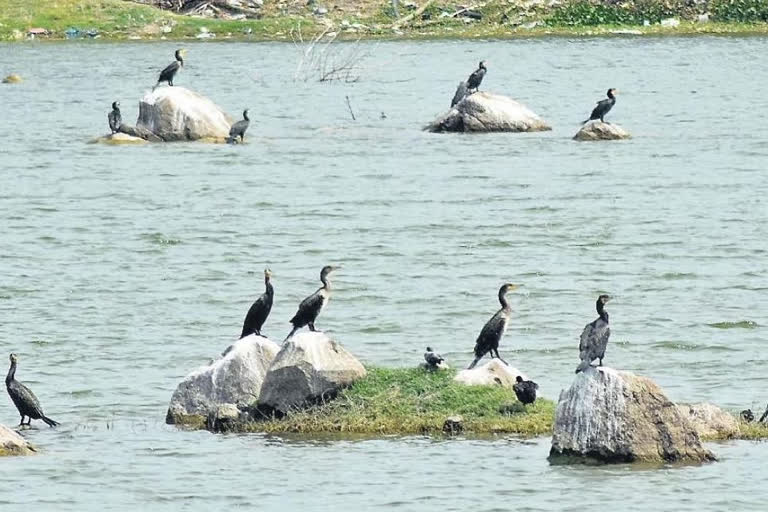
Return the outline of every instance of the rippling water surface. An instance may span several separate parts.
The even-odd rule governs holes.
[[[20,353],[18,377],[32,387],[61,429],[40,428],[24,433],[45,452],[39,457],[2,461],[1,508],[75,510],[206,509],[243,506],[292,510],[432,509],[437,510],[556,510],[593,504],[626,510],[761,510],[768,493],[757,477],[768,454],[765,444],[741,442],[712,446],[722,462],[702,467],[654,469],[549,467],[548,440],[303,440],[181,432],[162,423],[173,387],[187,372],[212,358],[236,338],[247,306],[262,290],[261,269],[272,267],[277,300],[264,332],[282,340],[298,301],[317,287],[317,273],[325,263],[342,263],[332,303],[318,322],[368,364],[415,365],[428,343],[459,365],[467,364],[477,331],[497,307],[495,292],[505,280],[523,285],[512,301],[515,313],[501,352],[540,383],[544,395],[553,399],[571,382],[581,327],[595,317],[594,301],[599,292],[611,293],[612,342],[605,363],[652,377],[676,400],[708,400],[729,408],[764,407],[768,292],[765,161],[768,156],[767,67],[756,65],[768,52],[768,39],[695,38],[374,43],[358,84],[326,84],[292,81],[299,51],[289,44],[189,44],[188,66],[176,81],[210,97],[234,115],[251,107],[250,143],[240,146],[185,144],[110,148],[86,143],[106,131],[109,103],[120,99],[125,120],[135,120],[138,100],[171,57],[175,44],[0,45],[0,73],[18,72],[27,79],[22,85],[0,87],[2,157],[0,279],[0,353]],[[483,89],[515,96],[555,126],[544,134],[463,136],[425,134],[419,128],[446,108],[456,85],[483,58],[490,62]],[[622,91],[610,118],[634,133],[631,141],[601,144],[575,143],[570,138],[608,86]],[[0,422],[13,425],[19,419],[9,399],[3,399]],[[358,120],[351,121],[344,97],[348,95]]]

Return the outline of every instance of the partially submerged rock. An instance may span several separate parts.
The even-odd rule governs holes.
[[[258,398],[268,369],[279,350],[279,346],[265,337],[250,335],[235,342],[225,353],[223,357],[210,365],[202,367],[192,372],[181,382],[172,396],[166,419],[168,424],[184,424],[203,425],[210,414],[218,412],[220,406],[227,404],[244,407],[253,404]]]
[[[118,133],[104,135],[93,140],[92,142],[96,143],[100,143],[113,145],[134,144],[143,144],[147,142],[145,139],[118,132]]]
[[[550,126],[537,115],[525,106],[518,102],[508,97],[486,92],[476,92],[465,97],[447,112],[439,117],[424,129],[431,132],[530,132],[551,130]]]
[[[529,380],[522,372],[511,366],[506,365],[498,359],[490,359],[484,364],[471,369],[465,369],[458,372],[454,379],[455,381],[472,386],[491,386],[498,385],[511,390],[518,375],[522,376],[524,380]]]
[[[605,367],[591,368],[578,374],[570,388],[561,393],[556,410],[550,460],[554,462],[586,462],[590,461],[609,462],[699,462],[715,460],[714,455],[703,447],[696,429],[678,407],[667,398],[659,387],[650,379]]]
[[[17,73],[12,73],[3,78],[2,83],[7,84],[13,84],[20,83],[23,81],[20,75],[16,74]]]
[[[700,438],[709,439],[724,439],[736,437],[740,434],[740,430],[739,423],[734,416],[714,405],[707,403],[699,403],[695,404],[679,404],[677,405],[682,415],[688,419],[696,430]]]
[[[0,425],[0,456],[5,456],[28,455],[34,454],[36,450],[20,435],[13,430],[3,425]]]
[[[463,432],[464,428],[463,421],[463,417],[460,415],[455,415],[447,418],[444,422],[442,429],[443,432],[448,435],[457,435]]]
[[[335,397],[339,390],[366,375],[366,370],[360,362],[337,342],[324,333],[307,331],[296,334],[285,342],[269,369],[259,396],[259,408],[262,413],[282,415],[294,410]]]
[[[161,86],[147,93],[140,102],[137,129],[146,129],[165,141],[180,141],[205,140],[222,142],[227,139],[233,119],[218,106],[209,99],[195,92],[179,86],[167,87]]]
[[[572,139],[579,141],[617,140],[627,139],[632,138],[630,134],[617,124],[595,121],[584,124],[580,130],[576,134]]]

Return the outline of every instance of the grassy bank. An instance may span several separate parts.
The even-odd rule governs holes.
[[[464,432],[470,434],[511,433],[527,436],[551,434],[554,414],[554,402],[540,398],[535,404],[525,407],[518,402],[513,391],[499,387],[469,387],[452,381],[456,371],[426,372],[420,369],[369,368],[367,376],[342,392],[335,400],[305,411],[296,412],[282,419],[255,422],[244,426],[247,431],[275,433],[319,433],[396,434],[417,434],[440,433],[448,416],[460,415],[463,419]]]
[[[304,0],[291,0],[285,3],[265,2],[260,19],[236,21],[179,15],[148,6],[121,0],[38,0],[31,2],[0,0],[0,40],[24,40],[30,28],[46,28],[51,34],[37,38],[64,39],[68,30],[93,31],[102,39],[188,39],[197,37],[203,28],[216,35],[215,40],[290,40],[298,29],[307,37],[327,29],[347,39],[368,38],[504,38],[542,36],[594,36],[619,34],[658,35],[685,34],[768,34],[768,3],[763,0],[707,0],[694,5],[684,0],[630,0],[618,4],[602,0],[564,0],[560,3],[498,0],[477,3],[472,10],[480,20],[456,14],[455,2],[432,1],[423,12],[406,19],[416,11],[402,3],[396,16],[389,0],[336,0],[327,4],[328,13],[321,16],[313,14],[313,9],[326,3],[322,0],[310,5]],[[679,26],[664,26],[661,21],[670,18],[680,20]],[[423,7],[426,0],[417,0]]]

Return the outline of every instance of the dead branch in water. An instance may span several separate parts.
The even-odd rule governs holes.
[[[340,81],[350,83],[359,81],[360,77],[361,64],[370,54],[370,50],[362,44],[361,38],[350,44],[337,42],[339,32],[331,32],[331,27],[327,27],[305,44],[301,31],[301,26],[299,22],[296,29],[292,29],[290,34],[294,44],[302,52],[294,74],[294,80],[307,82],[316,79],[321,82]]]

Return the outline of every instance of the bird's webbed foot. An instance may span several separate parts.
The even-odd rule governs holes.
[[[316,327],[315,329],[314,323],[309,323],[308,326],[309,330],[313,332],[317,332]]]

